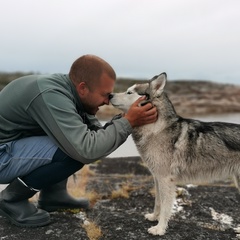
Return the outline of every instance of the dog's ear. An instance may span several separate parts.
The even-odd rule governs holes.
[[[145,95],[149,87],[149,83],[144,83],[140,84],[136,84],[135,87],[135,91],[140,95]]]
[[[163,91],[166,84],[167,78],[167,74],[164,72],[160,74],[160,75],[153,77],[150,83],[150,85],[151,91],[153,95],[152,97],[156,97],[160,96]]]

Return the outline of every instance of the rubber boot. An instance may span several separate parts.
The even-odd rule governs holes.
[[[45,210],[49,212],[51,212],[63,209],[74,209],[78,208],[87,209],[89,208],[89,201],[86,199],[82,198],[76,199],[69,195],[66,188],[67,186],[67,181],[68,179],[65,180],[60,182],[43,189],[40,191],[38,203],[38,207]]]
[[[33,204],[28,201],[28,198],[31,198],[37,191],[30,188],[21,180],[17,178],[6,187],[0,194],[0,213],[8,219],[14,224],[21,227],[38,227],[46,225],[50,222],[50,218],[49,213],[43,210],[36,208]]]

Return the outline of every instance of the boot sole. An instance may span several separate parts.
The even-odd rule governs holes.
[[[69,209],[82,209],[86,210],[89,209],[89,205],[77,206],[68,206],[64,205],[60,206],[61,205],[57,206],[52,206],[50,205],[46,206],[42,205],[38,205],[38,208],[41,209],[42,209],[48,212],[52,212],[60,210]]]
[[[50,223],[50,219],[49,216],[46,216],[45,218],[39,219],[42,221],[38,222],[34,222],[30,220],[28,222],[27,220],[23,222],[19,222],[14,219],[8,214],[1,209],[0,210],[0,214],[6,218],[13,224],[19,227],[25,227],[30,228],[41,227],[49,224]]]
[[[48,212],[53,212],[58,210],[69,209],[81,209],[88,210],[90,208],[90,204],[88,200],[84,201],[80,204],[81,203],[75,204],[76,203],[71,204],[71,202],[69,203],[58,203],[50,202],[38,201],[37,208],[42,209]]]

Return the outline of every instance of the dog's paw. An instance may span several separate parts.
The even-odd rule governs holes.
[[[161,228],[157,225],[155,226],[154,226],[148,229],[148,233],[152,234],[153,235],[160,235],[160,236],[164,235],[166,231],[164,231],[166,230]]]
[[[145,219],[149,220],[150,221],[156,221],[158,219],[156,215],[153,213],[147,213],[149,214],[145,214]]]

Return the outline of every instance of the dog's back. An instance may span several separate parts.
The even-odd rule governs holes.
[[[134,129],[133,134],[133,138],[140,153],[145,161],[151,169],[151,171],[156,171],[160,174],[171,174],[177,182],[182,182],[186,183],[193,182],[204,182],[213,180],[217,180],[231,176],[240,175],[240,125],[236,124],[219,122],[204,122],[192,119],[186,119],[177,115],[172,104],[169,99],[166,93],[162,92],[160,96],[151,100],[158,109],[159,115],[157,122],[153,124]]]

